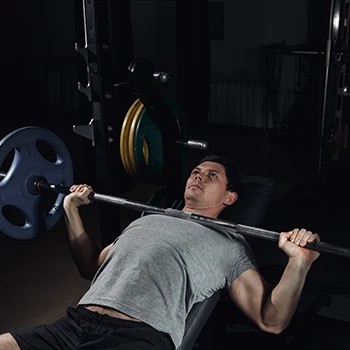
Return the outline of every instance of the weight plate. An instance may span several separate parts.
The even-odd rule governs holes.
[[[136,167],[139,181],[157,185],[165,183],[164,177],[162,171],[164,161],[163,160],[163,156],[162,137],[159,129],[156,123],[152,119],[145,107],[139,116],[134,133],[134,156],[136,163]],[[188,134],[188,125],[186,116],[179,103],[166,97],[165,99],[176,118],[182,140],[187,140]]]
[[[50,183],[65,186],[71,186],[73,182],[73,167],[70,155],[63,141],[54,133],[44,128],[28,126],[18,129],[4,137],[0,142],[0,167],[13,151],[13,159],[5,176],[0,183],[0,231],[13,238],[24,240],[32,239],[48,231],[59,221],[63,214],[63,209],[62,205],[64,195],[60,194],[55,195],[52,201],[52,194],[45,193],[38,195],[31,193],[28,188],[28,179],[33,176],[44,177]],[[21,213],[23,217],[23,224],[14,223],[6,214],[8,208],[14,208],[17,214]],[[41,142],[54,153],[54,159],[49,159],[38,147]],[[50,198],[52,202],[49,207],[47,205]]]
[[[183,210],[182,209],[184,205],[184,204],[183,200],[175,200],[172,205],[171,208],[179,210]]]
[[[165,99],[173,113],[176,117],[176,119],[181,137],[182,140],[187,140],[189,136],[189,130],[188,121],[185,113],[181,105],[175,100],[169,98],[165,98]]]
[[[140,117],[136,128],[134,140],[134,153],[140,181],[143,182],[153,184],[163,184],[162,168],[163,166],[163,155],[162,140],[159,128],[145,109]],[[147,148],[148,156],[148,162],[147,164],[144,152]]]
[[[145,108],[142,102],[140,100],[140,103],[135,108],[135,112],[133,117],[131,123],[128,139],[128,156],[130,167],[132,173],[134,178],[139,178],[136,162],[134,150],[134,144],[135,130],[139,119],[142,114],[142,112]]]
[[[131,177],[135,178],[135,175],[134,175],[131,167],[130,158],[128,147],[128,143],[130,133],[131,125],[137,109],[140,106],[141,102],[139,99],[136,99],[129,109],[124,119],[121,130],[120,137],[120,152],[122,163],[126,171]]]

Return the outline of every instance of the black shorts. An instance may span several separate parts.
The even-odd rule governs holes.
[[[130,349],[150,349],[173,350],[174,346],[169,335],[156,330],[152,327],[144,323],[140,322],[119,319],[107,315],[103,315],[89,310],[82,306],[75,308],[67,307],[67,316],[62,318],[51,324],[36,326],[32,328],[22,329],[12,332],[10,332],[22,350],[48,350],[52,349],[59,350],[73,350],[80,349],[84,350],[101,349]]]

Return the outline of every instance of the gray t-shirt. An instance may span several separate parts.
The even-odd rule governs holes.
[[[94,277],[90,288],[78,304],[92,304],[110,307],[146,323],[158,330],[169,334],[177,348],[181,343],[184,334],[186,318],[193,305],[209,297],[215,292],[223,288],[229,288],[231,284],[240,274],[249,269],[257,269],[251,249],[243,237],[238,234],[232,239],[212,229],[195,222],[162,215],[155,214],[145,216],[132,222],[115,241],[104,262]]]

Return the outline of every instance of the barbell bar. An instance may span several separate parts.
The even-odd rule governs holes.
[[[214,229],[229,236],[233,239],[235,234],[263,239],[275,242],[279,240],[280,233],[264,229],[249,226],[235,223],[222,219],[212,218],[194,213],[170,208],[164,208],[151,205],[136,201],[109,195],[91,192],[89,196],[89,200],[123,207],[134,210],[155,214],[165,215],[195,222]],[[53,192],[66,195],[71,193],[70,188],[59,185],[49,184],[44,177],[38,176],[31,176],[27,182],[27,187],[32,194],[39,195],[45,192]],[[338,256],[350,258],[350,248],[343,247],[319,241],[314,242],[308,243],[303,247],[323,253],[327,253]],[[0,181],[7,175],[1,171],[0,176]]]
[[[231,237],[238,233],[243,235],[267,240],[275,242],[279,240],[280,233],[268,230],[235,223],[225,220],[205,216],[190,212],[169,208],[163,208],[123,198],[99,193],[91,192],[89,196],[90,201],[95,201],[113,205],[121,206],[130,209],[154,214],[158,214],[170,216],[195,222],[212,228],[224,233],[221,229],[226,229],[226,233]],[[66,195],[71,193],[70,188],[64,186],[49,184],[46,179],[40,176],[33,176],[28,179],[27,187],[32,194],[40,195],[41,193],[49,191]],[[350,248],[343,247],[319,241],[305,244],[305,248],[315,250],[321,253],[327,253],[338,256],[350,258]],[[0,171],[0,181],[7,175]]]
[[[63,214],[63,199],[70,191],[69,185],[73,183],[73,167],[69,152],[61,139],[55,134],[47,129],[36,127],[23,127],[11,133],[0,141],[0,167],[10,152],[14,151],[13,160],[7,172],[0,171],[0,230],[7,235],[16,239],[32,239],[48,231],[56,224]],[[167,209],[126,199],[98,193],[90,193],[90,199],[108,204],[123,206],[127,208],[149,213],[167,215],[195,222],[212,228],[231,237],[238,233],[243,235],[278,242],[280,233],[267,230],[234,223],[225,220],[212,218],[193,213],[169,208]],[[307,243],[306,248],[343,257],[350,257],[350,248],[343,247],[321,242]],[[5,206],[13,206],[25,216],[25,223],[21,226],[15,225],[2,216]],[[55,154],[55,159],[48,161],[38,150],[37,141],[44,141],[51,147]],[[53,191],[58,196],[50,208],[45,208],[46,195]]]
[[[242,234],[243,236],[247,236],[264,239],[269,241],[278,242],[280,233],[264,229],[238,224],[225,220],[205,216],[190,212],[169,208],[164,208],[151,205],[136,201],[114,196],[92,192],[88,197],[90,201],[95,201],[113,205],[125,207],[125,208],[154,214],[158,214],[170,216],[195,222],[212,228],[224,233],[221,229],[226,229],[229,236],[233,239],[235,234]],[[308,243],[303,247],[323,253],[327,253],[343,257],[350,258],[350,248],[343,247],[319,241],[315,241],[311,243]],[[49,191],[66,194],[70,193],[70,189],[67,187],[48,184],[44,179],[40,179],[36,181],[33,186],[38,192]]]

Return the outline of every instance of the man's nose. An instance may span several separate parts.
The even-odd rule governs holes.
[[[203,181],[203,178],[201,174],[199,173],[198,172],[195,176],[195,179],[198,179],[199,181]]]

